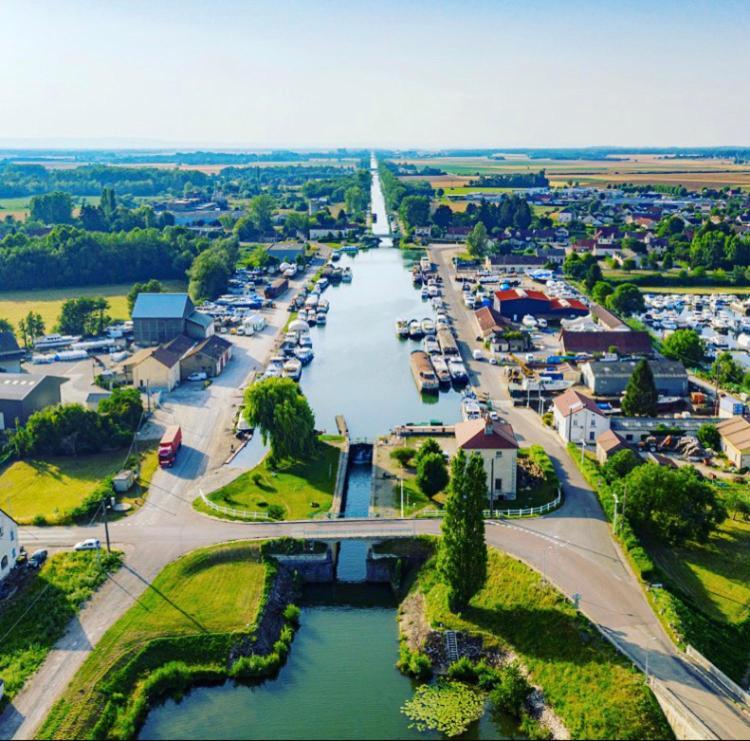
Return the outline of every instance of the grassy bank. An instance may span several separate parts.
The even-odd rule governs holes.
[[[31,310],[40,313],[45,323],[47,332],[52,331],[59,317],[61,308],[64,301],[71,298],[95,296],[103,296],[109,301],[110,307],[108,313],[114,319],[128,319],[127,295],[133,284],[112,284],[91,286],[58,288],[21,291],[0,291],[0,318],[5,318],[15,326]],[[186,283],[179,281],[162,281],[166,291],[186,291]]]
[[[534,445],[529,448],[521,448],[518,452],[519,459],[527,461],[534,470],[541,474],[528,489],[518,489],[516,500],[498,505],[503,507],[522,508],[538,507],[554,501],[558,494],[559,480],[553,464],[543,447],[539,445]]]
[[[274,469],[269,465],[268,458],[230,483],[207,496],[218,505],[235,509],[266,513],[276,519],[306,519],[324,514],[330,509],[335,485],[340,449],[330,442],[320,439],[316,456],[310,461],[285,461]],[[199,510],[215,514],[198,498],[194,504]]]
[[[253,638],[262,609],[269,596],[275,573],[274,565],[263,559],[260,545],[255,543],[229,543],[192,552],[167,566],[134,605],[107,632],[78,672],[60,701],[55,705],[40,732],[40,738],[133,738],[153,701],[196,683],[220,682],[228,677],[247,678],[262,676],[278,666],[288,650],[291,634],[289,630],[274,643],[270,654],[235,661],[230,669],[229,655],[232,648]]]
[[[750,597],[750,523],[727,519],[705,544],[690,542],[678,547],[668,547],[653,540],[639,537],[625,521],[621,520],[618,537],[636,573],[644,583],[649,599],[665,629],[681,647],[691,644],[735,681],[742,682],[747,670],[750,651],[748,604]],[[581,460],[580,451],[569,445],[570,455],[596,493],[608,518],[612,520],[614,509],[613,492],[603,477],[593,456],[588,455]],[[652,588],[650,584],[659,584],[660,588]]]
[[[20,524],[62,524],[70,521],[72,512],[99,488],[105,478],[117,472],[123,466],[125,451],[118,451],[73,457],[54,457],[42,460],[26,460],[14,462],[0,473],[0,507],[11,515]],[[150,451],[142,456],[141,476],[135,488],[125,496],[125,500],[135,505],[142,500],[157,466],[156,451]]]
[[[120,564],[120,554],[101,554],[101,560],[93,553],[70,552],[54,554],[39,572],[29,572],[24,583],[15,595],[3,603],[0,613],[0,635],[3,639],[0,654],[0,675],[5,683],[5,695],[0,704],[0,710],[17,694],[31,675],[39,668],[58,639],[62,637],[70,621],[105,580],[108,571],[114,571]]]
[[[461,615],[453,614],[448,607],[448,590],[436,572],[434,559],[423,568],[416,587],[424,594],[426,614],[429,623],[482,636],[485,646],[513,650],[529,671],[530,680],[543,688],[547,701],[569,730],[573,738],[672,738],[671,731],[655,699],[640,674],[625,657],[618,653],[570,603],[535,572],[520,562],[491,549],[487,583]]]

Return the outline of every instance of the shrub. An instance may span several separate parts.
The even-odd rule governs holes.
[[[286,607],[283,613],[284,620],[288,623],[294,625],[299,625],[301,612],[300,608],[296,605],[290,603]]]
[[[276,504],[272,504],[268,506],[268,515],[271,519],[276,520],[283,520],[285,516],[285,509],[282,505]]]
[[[404,468],[409,467],[416,453],[414,449],[406,447],[399,447],[390,452],[390,457],[397,462]]]
[[[424,680],[430,677],[432,673],[432,663],[430,659],[427,655],[417,651],[411,651],[406,643],[402,641],[399,651],[399,658],[396,665],[401,672],[417,679]]]
[[[517,663],[513,662],[499,670],[499,680],[490,694],[490,700],[493,710],[508,713],[520,719],[526,707],[526,702],[531,691],[531,687],[521,671]]]
[[[478,671],[472,661],[467,656],[463,656],[451,664],[447,671],[448,678],[454,680],[472,684],[477,684],[479,677]]]

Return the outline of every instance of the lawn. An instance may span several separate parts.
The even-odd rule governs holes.
[[[575,738],[672,738],[671,731],[656,701],[639,672],[600,635],[587,619],[580,615],[564,597],[527,566],[490,548],[487,583],[460,616],[449,611],[447,604],[447,587],[437,576],[433,560],[424,567],[419,577],[419,587],[425,595],[429,623],[482,635],[487,646],[499,645],[512,648],[529,671],[531,680],[543,688],[547,700]]]
[[[529,459],[543,471],[544,479],[537,479],[536,483],[527,489],[518,488],[516,499],[497,506],[508,508],[521,508],[538,507],[554,501],[557,496],[559,483],[553,464],[542,447],[537,445],[530,448],[520,448],[518,452],[519,459]]]
[[[59,317],[62,304],[66,299],[88,296],[104,296],[110,303],[109,313],[112,318],[124,320],[129,318],[127,303],[127,295],[133,284],[103,285],[19,291],[0,291],[0,317],[8,320],[15,326],[31,310],[40,313],[45,323],[47,333],[52,331]],[[186,283],[179,281],[162,281],[166,290],[179,292],[186,290]]]
[[[53,708],[40,733],[41,738],[87,738],[107,702],[108,694],[102,691],[101,683],[111,679],[113,672],[121,668],[150,645],[159,650],[153,639],[219,634],[231,634],[245,631],[255,623],[264,589],[266,568],[261,559],[258,543],[229,543],[192,552],[167,566],[133,605],[106,633],[75,676],[62,698]]]
[[[31,524],[37,518],[44,518],[47,524],[59,524],[67,521],[70,512],[87,498],[101,483],[104,478],[120,470],[125,458],[124,451],[109,452],[75,457],[53,457],[43,460],[16,461],[0,473],[0,507],[7,512],[20,524]],[[147,489],[157,465],[156,453],[152,450],[144,456],[139,484],[124,500],[136,503]]]
[[[649,544],[649,551],[657,565],[681,591],[690,597],[700,609],[712,618],[737,625],[747,618],[750,605],[750,523],[740,519],[727,519],[705,544],[691,543],[677,547],[667,547]]]
[[[0,612],[0,635],[3,639],[0,654],[0,673],[5,683],[5,695],[0,704],[0,709],[18,693],[28,678],[38,669],[55,643],[64,633],[69,622],[106,578],[106,570],[115,570],[119,565],[120,557],[116,554],[101,554],[101,563],[95,554],[69,552],[52,555],[40,571],[27,574],[25,583],[14,596],[3,603]]]
[[[310,462],[285,461],[275,470],[271,468],[267,458],[254,468],[242,474],[237,479],[207,496],[211,501],[226,507],[264,513],[274,504],[283,508],[283,519],[306,519],[326,514],[331,506],[337,473],[340,449],[334,445],[321,440],[315,457]],[[200,503],[199,509],[212,513],[198,498],[195,503]]]

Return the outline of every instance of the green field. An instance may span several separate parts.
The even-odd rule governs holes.
[[[671,731],[657,703],[640,674],[627,659],[606,642],[589,622],[576,612],[572,604],[527,566],[491,548],[487,583],[459,617],[448,609],[448,588],[439,579],[432,560],[419,575],[419,587],[425,595],[427,615],[430,624],[481,635],[486,647],[497,646],[514,650],[529,671],[531,680],[543,688],[547,700],[570,732],[572,738],[672,738]]]
[[[84,501],[102,482],[104,478],[117,472],[123,466],[125,451],[116,451],[75,457],[53,457],[42,460],[16,461],[0,473],[0,507],[9,514],[20,524],[31,524],[37,518],[43,518],[47,524],[60,524],[68,521],[70,512]],[[139,485],[125,500],[133,502],[144,493],[157,466],[157,454],[153,451],[144,457]]]
[[[3,604],[0,614],[0,634],[3,638],[0,654],[0,673],[5,683],[5,695],[0,704],[0,710],[19,692],[26,680],[38,669],[57,640],[63,635],[71,618],[78,613],[86,601],[106,578],[106,570],[115,570],[119,564],[119,555],[68,552],[53,555],[39,572],[34,572],[15,595]]]
[[[154,639],[206,636],[207,649],[212,637],[246,631],[255,623],[264,588],[267,567],[261,562],[259,546],[254,543],[229,543],[192,552],[167,566],[126,613],[108,630],[77,673],[40,732],[41,738],[88,738],[110,695],[102,690],[102,683],[111,680],[112,674],[149,647],[158,652]],[[171,657],[191,660],[187,655]]]
[[[28,216],[29,207],[32,196],[23,196],[11,198],[0,198],[0,221],[6,216],[11,215],[18,220],[25,220]],[[84,201],[89,204],[99,204],[101,195],[92,195],[90,196],[73,196],[74,209]]]
[[[113,284],[92,286],[56,288],[20,291],[0,291],[0,317],[8,320],[15,326],[31,310],[40,313],[45,323],[47,333],[52,331],[58,319],[63,302],[68,299],[86,296],[104,296],[110,303],[109,314],[114,319],[125,320],[129,318],[127,303],[127,295],[133,284]],[[181,281],[162,281],[165,290],[178,292],[186,290],[186,283]]]
[[[324,515],[331,507],[337,472],[340,450],[334,445],[321,440],[314,458],[310,462],[285,461],[276,469],[270,468],[267,457],[253,469],[242,474],[237,479],[207,496],[211,501],[221,506],[261,513],[266,513],[271,505],[280,505],[284,511],[284,519],[304,519]],[[200,511],[216,514],[197,497],[195,505]]]

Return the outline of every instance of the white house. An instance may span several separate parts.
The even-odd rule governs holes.
[[[610,421],[597,406],[593,399],[573,389],[569,389],[554,399],[553,406],[553,413],[554,427],[564,442],[570,442],[579,443],[584,441],[588,444],[593,444],[602,433],[610,429]]]
[[[15,565],[19,550],[17,523],[6,513],[0,509],[0,582],[8,575]]]
[[[518,445],[511,425],[486,419],[481,418],[462,422],[456,424],[454,430],[457,448],[462,449],[468,454],[478,452],[483,460],[488,483],[488,491],[493,502],[502,499],[512,500],[516,498],[516,474]]]

